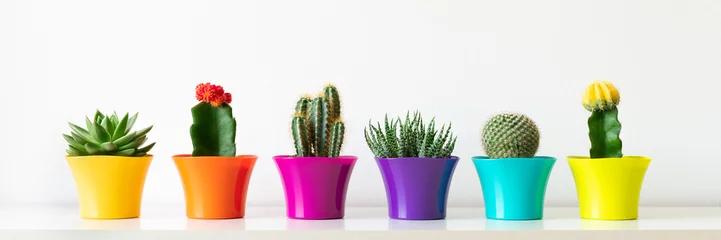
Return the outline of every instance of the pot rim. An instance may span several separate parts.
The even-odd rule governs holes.
[[[257,160],[258,156],[256,155],[238,155],[233,157],[225,156],[193,156],[190,154],[176,154],[171,157],[171,158],[176,159],[190,159],[209,158],[217,159],[226,158],[256,158]]]
[[[324,159],[329,160],[338,159],[355,160],[359,157],[356,156],[350,155],[342,155],[336,158],[326,157],[306,156],[308,157],[297,157],[290,155],[277,155],[272,157],[275,160],[292,160],[313,159]]]
[[[647,156],[623,156],[620,158],[591,158],[588,156],[567,156],[567,160],[570,161],[623,161],[629,161],[633,160],[640,161],[651,160],[651,158]]]
[[[472,160],[477,161],[501,161],[520,160],[524,160],[543,161],[555,161],[558,159],[557,158],[550,156],[535,156],[531,158],[490,158],[487,156],[476,156],[472,157]]]
[[[396,161],[407,160],[417,160],[421,159],[426,160],[435,160],[444,161],[453,160],[457,160],[461,159],[457,156],[450,156],[447,158],[440,158],[420,157],[403,157],[393,158],[389,158],[373,157],[377,160],[382,160],[380,159],[387,160],[392,160]]]
[[[66,155],[65,158],[68,159],[78,159],[97,158],[122,158],[137,159],[148,158],[152,158],[155,156],[151,154],[148,154],[144,156],[135,157],[137,156],[126,156],[106,155],[96,155],[76,156],[72,156]]]

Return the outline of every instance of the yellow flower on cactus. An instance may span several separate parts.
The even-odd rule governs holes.
[[[590,111],[604,111],[609,110],[615,108],[619,104],[620,100],[620,96],[618,91],[613,84],[609,83],[611,82],[601,80],[593,83],[585,90],[583,97],[583,104],[586,109]]]

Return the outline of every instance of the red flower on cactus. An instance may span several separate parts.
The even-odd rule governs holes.
[[[208,83],[203,83],[196,86],[196,97],[198,101],[207,102],[216,107],[221,106],[224,102],[230,104],[232,100],[232,95],[224,91],[223,87],[215,85]]]

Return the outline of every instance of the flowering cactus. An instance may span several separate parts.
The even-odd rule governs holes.
[[[222,87],[208,83],[203,83],[196,86],[196,99],[201,102],[191,109],[193,117],[193,124],[190,129],[194,150],[192,156],[223,156],[234,157],[236,153],[235,137],[236,135],[236,121],[232,114],[232,109],[229,104],[232,102],[232,94],[226,93]]]
[[[623,156],[622,151],[622,142],[619,137],[621,129],[621,124],[618,119],[618,111],[617,106],[620,101],[620,94],[612,83],[605,81],[597,81],[592,84],[585,90],[583,98],[583,106],[593,114],[588,118],[589,136],[592,146],[590,150],[590,158],[619,158]]]

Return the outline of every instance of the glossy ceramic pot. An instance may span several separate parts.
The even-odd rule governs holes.
[[[183,185],[186,205],[186,214],[187,218],[204,219],[227,219],[244,217],[247,191],[250,179],[257,157],[253,155],[243,155],[235,157],[204,156],[196,157],[189,155],[177,155],[173,157]]]
[[[483,156],[473,157],[473,162],[476,168],[482,187],[485,204],[486,218],[500,220],[534,220],[543,218],[544,201],[548,180],[556,159],[552,157],[514,158],[491,159]]]
[[[421,220],[444,219],[446,216],[446,204],[449,190],[453,174],[459,158],[457,157],[452,157],[448,158],[376,158],[377,164],[381,172],[385,186],[388,205],[389,217],[394,219]]]
[[[274,158],[284,186],[287,212],[288,218],[313,220],[328,219],[338,219],[344,217],[345,199],[348,186],[353,168],[357,159],[355,156],[342,156],[337,158],[276,156]]]
[[[81,218],[92,219],[113,219],[136,218],[140,215],[142,197],[147,171],[154,156],[149,155],[142,157],[98,156],[88,156],[66,157],[76,183]]]
[[[606,220],[632,220],[638,218],[638,205],[643,181],[651,159],[643,156],[625,156],[621,158],[600,158],[592,159],[588,157],[570,156],[568,161],[574,176],[580,208],[580,216],[585,219]]]

